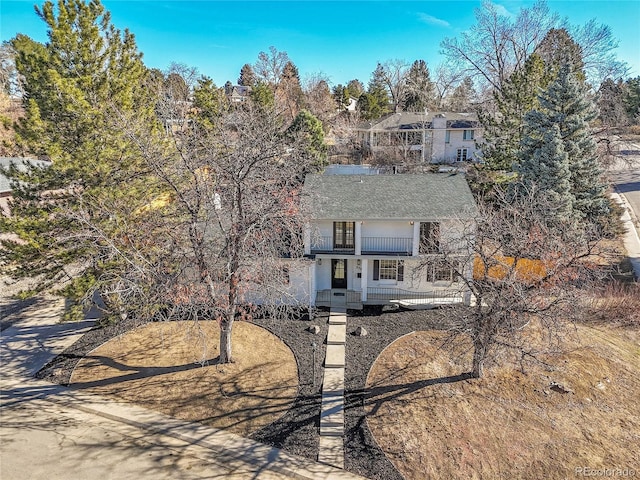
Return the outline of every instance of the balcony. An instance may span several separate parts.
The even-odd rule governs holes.
[[[411,256],[413,251],[413,239],[400,237],[362,237],[361,250],[361,254],[366,255],[394,255]],[[320,236],[312,240],[311,251],[312,254],[330,253],[351,254],[355,254],[355,246],[348,246],[335,245],[331,236]]]
[[[413,247],[413,238],[376,237],[362,237],[361,253],[364,255],[374,255],[378,254],[387,255],[397,255],[412,256]]]

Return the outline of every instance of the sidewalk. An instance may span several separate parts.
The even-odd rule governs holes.
[[[636,280],[640,282],[640,238],[634,222],[635,214],[626,200],[623,195],[616,193],[612,193],[611,197],[626,210],[621,219],[626,230],[625,234],[623,237],[624,245],[629,259],[633,268]]]
[[[363,478],[336,468],[311,461],[221,430],[181,421],[138,407],[83,393],[33,378],[33,374],[75,341],[91,326],[91,322],[58,324],[63,305],[55,304],[32,313],[1,332],[0,347],[0,362],[2,373],[0,380],[0,476],[3,480],[22,479],[48,479],[83,480],[87,478],[115,479],[195,479],[208,478],[276,480],[289,478],[308,479],[354,479]]]

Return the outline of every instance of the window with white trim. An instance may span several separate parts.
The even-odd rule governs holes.
[[[427,266],[426,273],[426,280],[429,282],[455,282],[459,279],[455,269],[459,269],[459,266],[454,266],[449,264],[445,262],[440,261],[431,263]]]
[[[403,281],[404,275],[404,262],[401,260],[374,260],[373,276],[373,280],[388,280]]]
[[[464,130],[463,133],[463,140],[473,140],[474,138],[474,130]]]
[[[451,131],[447,130],[445,133],[445,143],[448,144],[450,143],[450,137]]]
[[[457,150],[457,154],[456,159],[458,162],[465,161],[468,159],[468,149],[466,148],[460,148],[458,149]]]

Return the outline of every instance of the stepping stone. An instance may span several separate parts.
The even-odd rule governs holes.
[[[322,387],[322,392],[323,396],[340,396],[344,395],[344,380],[345,368],[325,368]]]
[[[344,468],[344,442],[342,438],[335,436],[321,436],[319,440],[319,448],[318,461],[330,465],[340,468]]]
[[[324,426],[320,425],[320,437],[326,436],[337,437],[342,437],[344,434],[344,425],[338,426]]]
[[[345,368],[345,344],[341,345],[327,345],[326,352],[325,367],[330,368],[334,367],[341,368]]]
[[[346,314],[338,314],[334,315],[330,315],[329,320],[329,325],[346,325],[347,321],[347,318]]]
[[[346,324],[330,324],[328,330],[327,345],[341,345],[345,344],[346,340]]]
[[[325,397],[323,394],[321,406],[320,425],[321,429],[324,427],[344,427],[344,400],[342,396],[334,397]]]

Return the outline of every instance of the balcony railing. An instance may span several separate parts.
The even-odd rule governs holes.
[[[333,238],[330,236],[319,236],[312,239],[311,251],[312,253],[325,252],[329,252],[333,251]]]
[[[413,249],[413,239],[404,237],[362,237],[361,254],[383,254],[404,255],[408,256],[412,255]],[[333,237],[329,236],[319,236],[312,239],[311,253],[326,253],[330,252],[351,253],[355,253],[355,248],[351,246],[344,247],[340,246],[335,246],[333,242]]]
[[[387,254],[412,255],[413,238],[380,237],[362,237],[361,254]]]

